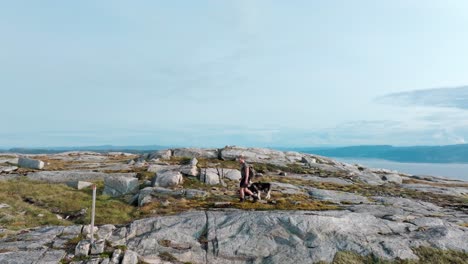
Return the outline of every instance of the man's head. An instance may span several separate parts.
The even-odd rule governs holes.
[[[240,155],[238,156],[238,160],[240,163],[244,163],[245,162],[245,158],[244,155]]]

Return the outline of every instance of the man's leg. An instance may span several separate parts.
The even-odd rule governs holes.
[[[255,194],[247,188],[243,188],[245,193],[246,193],[253,197],[254,199],[255,202],[258,198],[257,194]]]
[[[239,190],[240,194],[240,201],[243,201],[244,199],[244,188],[240,188],[240,192]]]

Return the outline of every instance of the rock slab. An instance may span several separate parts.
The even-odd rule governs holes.
[[[40,170],[44,168],[44,162],[40,160],[31,159],[23,157],[20,157],[18,160],[18,166],[20,167],[34,169],[38,169]]]

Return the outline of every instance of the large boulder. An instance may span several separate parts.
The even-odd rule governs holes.
[[[189,165],[184,165],[180,167],[180,172],[185,175],[190,176],[192,176],[197,177],[199,175],[199,171],[197,166]]]
[[[20,157],[18,160],[18,166],[21,167],[25,168],[38,169],[40,170],[44,168],[44,162],[40,160],[31,159],[23,157]]]
[[[190,157],[215,159],[218,158],[218,149],[210,149],[190,148],[178,148],[173,150],[173,156],[176,157]]]
[[[157,174],[153,179],[152,183],[152,187],[156,186],[165,187],[173,187],[183,183],[183,178],[182,174],[178,171],[163,171],[165,172],[157,173]]]
[[[104,183],[104,189],[103,194],[112,196],[113,197],[121,196],[123,195],[137,192],[139,187],[138,179],[137,178],[129,177],[108,177],[110,178],[105,178]]]
[[[223,177],[235,181],[239,181],[241,178],[241,172],[239,170],[235,169],[223,169]]]
[[[211,185],[221,184],[220,177],[218,170],[219,169],[212,168],[208,168],[206,169],[202,169],[201,172],[200,177],[200,181],[206,184]]]

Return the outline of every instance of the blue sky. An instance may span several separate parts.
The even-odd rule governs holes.
[[[148,144],[198,146],[242,145],[247,146],[315,146],[371,144],[412,145],[462,144],[468,136],[468,8],[468,1],[337,1],[115,1],[19,1],[0,2],[0,89],[1,94],[0,115],[0,147],[77,146],[110,144],[119,145],[144,145]]]

